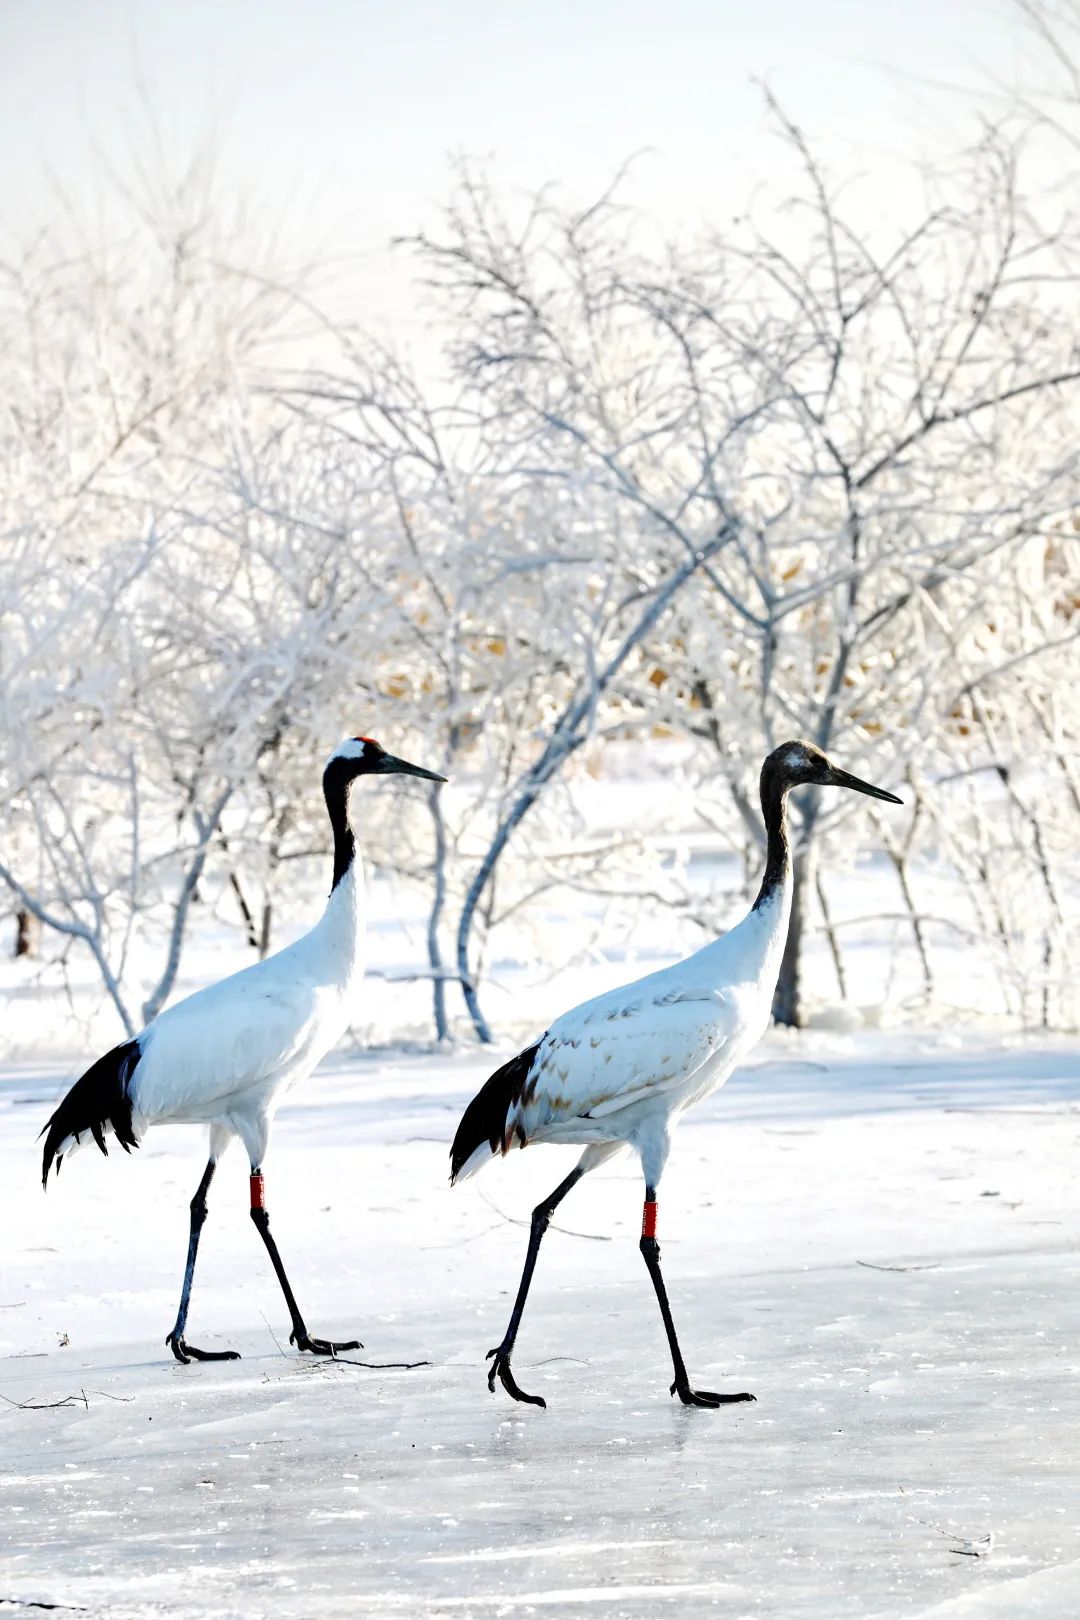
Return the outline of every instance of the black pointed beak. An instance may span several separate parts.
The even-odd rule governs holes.
[[[902,799],[892,793],[868,783],[834,766],[830,766],[826,785],[834,785],[853,790],[875,798],[896,804],[903,804]]]
[[[447,781],[446,777],[392,755],[384,754],[380,763],[380,774],[404,774],[439,783],[443,783]]]

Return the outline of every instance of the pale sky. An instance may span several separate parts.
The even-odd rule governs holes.
[[[89,191],[94,146],[116,156],[144,129],[135,86],[143,79],[159,129],[177,151],[216,123],[228,178],[252,193],[301,251],[315,244],[346,263],[353,297],[374,323],[407,321],[405,275],[384,250],[388,237],[432,220],[453,151],[492,158],[507,187],[560,181],[570,196],[586,198],[634,151],[651,149],[635,168],[632,195],[674,230],[737,208],[780,159],[766,130],[756,78],[764,78],[840,169],[873,168],[952,140],[970,123],[972,105],[926,82],[976,84],[1015,77],[1021,28],[1006,0],[756,0],[553,0],[523,4],[258,0],[0,0],[0,176],[7,233],[29,229],[49,206],[48,173],[80,195]]]

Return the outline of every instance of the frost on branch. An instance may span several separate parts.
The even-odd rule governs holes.
[[[1025,143],[1006,126],[927,180],[923,206],[887,228],[848,203],[799,130],[772,106],[792,180],[736,225],[661,250],[613,191],[582,209],[546,192],[521,209],[469,167],[459,170],[441,229],[411,240],[407,262],[445,335],[444,376],[424,386],[389,348],[327,320],[306,286],[279,276],[190,189],[137,216],[125,247],[77,254],[46,236],[3,271],[2,694],[0,873],[12,907],[42,924],[48,959],[89,960],[126,1028],[155,1013],[174,988],[192,923],[226,929],[238,954],[266,951],[317,902],[327,841],[317,789],[320,762],[340,736],[368,729],[453,779],[451,789],[363,797],[363,843],[375,869],[421,900],[425,926],[411,944],[439,1039],[463,1024],[485,1039],[512,1009],[494,999],[500,957],[547,972],[546,917],[586,915],[572,948],[582,962],[606,944],[636,950],[660,928],[671,947],[692,948],[734,916],[756,882],[760,832],[754,781],[763,752],[789,734],[809,736],[859,774],[899,787],[909,806],[900,819],[822,794],[793,806],[800,856],[794,921],[775,1012],[798,1024],[814,1002],[858,999],[856,968],[871,938],[889,959],[883,994],[906,1010],[992,1008],[1015,1023],[1059,1027],[1078,1017],[1067,961],[1076,933],[1078,526],[1075,420],[1080,358],[1061,286],[1076,287],[1073,239],[1025,190]],[[284,364],[283,343],[317,315],[319,363]],[[869,903],[849,876],[868,847],[881,852]],[[713,864],[703,885],[688,856],[697,849]]]

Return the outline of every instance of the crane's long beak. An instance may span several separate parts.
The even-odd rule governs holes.
[[[447,778],[441,775],[392,755],[384,754],[380,766],[380,774],[405,774],[440,783],[446,782]]]
[[[896,804],[902,804],[903,800],[892,793],[868,783],[834,766],[829,767],[828,785],[835,785],[856,791],[875,798]]]

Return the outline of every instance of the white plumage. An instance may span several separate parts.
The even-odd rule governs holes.
[[[745,1393],[725,1396],[691,1389],[671,1319],[655,1236],[657,1191],[669,1153],[672,1128],[683,1111],[721,1086],[766,1030],[790,922],[792,882],[785,818],[786,793],[796,785],[839,785],[898,803],[896,797],[838,769],[813,745],[793,741],[772,752],[761,773],[761,799],[768,841],[766,872],[754,907],[737,927],[683,961],[583,1003],[555,1020],[541,1039],[495,1072],[465,1112],[451,1151],[453,1181],[473,1175],[496,1153],[541,1142],[582,1144],[585,1150],[574,1171],[534,1213],[524,1274],[503,1344],[490,1352],[489,1389],[498,1377],[513,1398],[541,1405],[546,1403],[521,1391],[512,1375],[510,1360],[541,1240],[555,1208],[581,1177],[626,1145],[640,1157],[646,1190],[641,1247],[660,1305],[676,1374],[672,1389],[687,1404],[712,1406],[753,1397]]]
[[[358,853],[344,878],[337,884],[317,925],[287,948],[194,994],[162,1013],[137,1037],[142,1055],[133,1080],[132,1095],[134,1131],[139,1138],[150,1124],[166,1121],[217,1124],[241,1138],[253,1166],[263,1163],[272,1113],[287,1090],[309,1075],[321,1059],[339,1042],[356,1010],[356,1000],[364,970],[364,884],[362,863]]]
[[[364,968],[364,892],[362,864],[347,816],[351,784],[361,775],[408,774],[439,782],[444,778],[389,755],[372,739],[358,738],[345,741],[330,758],[323,775],[324,794],[334,834],[335,856],[333,888],[322,916],[311,930],[280,952],[192,995],[163,1012],[132,1039],[101,1058],[70,1090],[47,1124],[42,1176],[88,1140],[95,1139],[103,1152],[110,1133],[128,1150],[138,1145],[151,1125],[164,1122],[209,1124],[211,1154],[192,1205],[188,1261],[177,1322],[167,1339],[179,1359],[215,1359],[233,1352],[202,1352],[185,1342],[184,1333],[199,1236],[206,1214],[206,1193],[220,1157],[235,1136],[243,1142],[251,1167],[252,1215],[269,1252],[292,1316],[292,1338],[300,1347],[323,1353],[360,1346],[357,1340],[341,1345],[311,1338],[300,1315],[269,1227],[262,1169],[274,1112],[284,1093],[307,1076],[340,1039],[353,1015]]]
[[[736,928],[681,962],[582,1003],[555,1020],[537,1046],[520,1096],[507,1113],[502,1143],[504,1152],[524,1142],[631,1144],[641,1152],[647,1180],[654,1185],[663,1168],[670,1120],[723,1084],[742,1057],[758,1042],[766,1027],[790,915],[791,890],[789,877]],[[475,1174],[492,1155],[485,1140],[455,1174],[455,1181]]]

